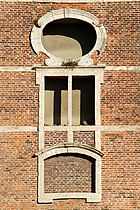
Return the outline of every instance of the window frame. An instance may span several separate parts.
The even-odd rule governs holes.
[[[36,67],[36,83],[40,85],[39,98],[39,129],[41,134],[39,141],[39,150],[44,148],[44,131],[58,131],[59,129],[63,131],[68,131],[68,142],[73,142],[73,133],[74,129],[79,131],[84,129],[85,130],[94,131],[95,129],[95,137],[98,136],[96,143],[96,148],[100,150],[101,149],[100,136],[100,126],[101,122],[100,117],[100,86],[102,82],[103,84],[103,73],[105,66],[106,65],[101,64],[95,67],[77,67],[73,68],[69,67],[56,67],[58,68],[50,67]],[[68,125],[66,126],[44,126],[44,100],[45,80],[45,76],[61,76],[68,77]],[[72,76],[95,76],[95,125],[81,126],[72,126]]]
[[[52,147],[50,150],[50,148],[43,151],[38,155],[39,162],[38,169],[39,173],[38,180],[38,202],[41,203],[53,203],[53,200],[58,199],[82,199],[86,199],[86,202],[101,202],[101,158],[103,155],[104,154],[94,149],[89,148],[84,146],[78,146],[71,144],[73,145],[65,145],[65,147],[61,146],[57,147],[57,146]],[[81,192],[61,193],[45,193],[44,190],[44,161],[48,158],[50,158],[56,155],[63,154],[70,154],[80,154],[93,158],[95,161],[95,172],[96,170],[95,177],[95,192],[85,193]]]
[[[86,199],[87,202],[101,202],[101,158],[104,154],[100,152],[101,150],[101,132],[100,127],[101,123],[100,118],[100,87],[103,80],[103,72],[106,65],[97,65],[99,66],[81,68],[81,67],[70,68],[62,67],[56,67],[58,68],[50,67],[35,67],[36,73],[36,82],[39,86],[39,126],[38,130],[39,132],[39,136],[38,153],[37,151],[38,159],[38,203],[52,203],[54,199],[60,199],[77,198]],[[73,153],[84,154],[90,156],[96,160],[96,181],[96,192],[94,193],[52,193],[44,193],[44,160],[49,157],[58,154],[68,153],[66,152]],[[68,76],[68,105],[69,103],[68,112],[69,122],[68,126],[44,126],[44,104],[45,76]],[[91,76],[95,76],[95,125],[91,126],[92,125],[84,126],[72,126],[72,76]],[[46,131],[67,131],[68,138],[67,139],[67,143],[62,145],[57,145],[53,147],[45,148],[44,143],[44,137]],[[95,132],[95,148],[85,145],[81,145],[80,147],[74,144],[73,133],[75,131],[91,131]]]
[[[73,59],[79,64],[77,65],[85,66],[89,66],[93,65],[93,59],[91,59],[92,54],[93,56],[94,51],[98,50],[101,52],[103,52],[105,48],[107,36],[105,28],[102,24],[100,26],[98,18],[92,14],[89,13],[82,10],[80,10],[69,8],[62,8],[64,9],[53,10],[49,12],[40,18],[37,22],[39,27],[38,28],[35,24],[33,27],[31,33],[31,44],[34,51],[38,55],[42,52],[49,58],[44,60],[46,65],[51,67],[52,66],[57,67],[62,65],[65,60],[61,58],[55,56],[48,52],[44,47],[42,43],[41,37],[43,32],[43,30],[46,26],[48,24],[56,20],[67,18],[71,18],[83,21],[88,23],[95,29],[97,38],[96,37],[96,42],[94,46],[90,52],[83,56],[76,59]]]

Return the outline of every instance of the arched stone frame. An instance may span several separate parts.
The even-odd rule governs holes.
[[[43,151],[38,154],[39,161],[38,170],[39,174],[38,178],[39,183],[38,188],[38,202],[41,203],[52,203],[54,199],[70,199],[74,198],[81,199],[86,199],[87,202],[100,202],[101,200],[101,157],[104,155],[101,152],[91,147],[85,146],[76,145],[72,144],[67,144],[69,145],[63,145],[51,147],[52,148],[41,150]],[[88,156],[96,160],[96,173],[95,177],[96,181],[96,188],[95,193],[49,193],[44,193],[44,160],[48,158],[52,157],[56,155],[63,154],[71,154],[71,153],[75,154],[79,154],[83,155]]]
[[[61,66],[63,59],[56,57],[48,52],[44,47],[42,43],[41,38],[42,32],[45,26],[52,21],[67,18],[72,18],[84,21],[92,25],[94,28],[96,32],[97,38],[96,42],[92,50],[87,54],[79,58],[75,59],[76,60],[78,61],[78,65],[84,66],[84,65],[88,66],[93,65],[93,59],[91,59],[91,56],[95,50],[99,50],[101,52],[104,50],[106,42],[106,31],[103,25],[99,26],[99,22],[98,18],[91,14],[82,10],[73,9],[67,8],[63,8],[65,9],[52,10],[54,11],[49,12],[43,16],[38,20],[38,23],[39,27],[36,27],[34,24],[31,34],[31,43],[34,50],[37,54],[38,56],[40,52],[46,53],[45,54],[50,58],[45,60],[46,65],[51,66]]]

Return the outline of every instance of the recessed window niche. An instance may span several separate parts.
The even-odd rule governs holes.
[[[36,67],[36,76],[37,82],[40,86],[39,91],[39,148],[38,155],[38,203],[51,203],[57,199],[86,199],[86,202],[101,202],[101,158],[103,155],[101,151],[100,128],[100,86],[103,81],[103,74],[104,66],[96,67],[77,67],[73,68],[57,67]],[[86,120],[86,124],[82,123]]]
[[[91,193],[95,193],[95,159],[89,157],[84,155],[76,154],[60,154],[47,159],[44,162],[44,192],[47,193],[63,193],[78,192],[82,193],[83,192]]]
[[[39,197],[38,199],[39,203],[52,203],[56,199],[75,199],[77,198],[82,199],[86,199],[87,202],[101,202],[101,158],[103,154],[97,150],[86,146],[82,146],[70,145],[65,144],[65,146],[61,145],[52,147],[45,150],[39,156]]]

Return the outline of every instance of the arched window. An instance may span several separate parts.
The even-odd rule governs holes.
[[[101,202],[101,158],[103,154],[97,150],[93,148],[85,146],[69,145],[66,144],[65,146],[57,146],[47,149],[43,151],[39,154],[39,186],[38,203],[52,203],[56,199],[60,199],[77,198],[86,199],[87,202]],[[86,182],[86,187],[85,185]]]

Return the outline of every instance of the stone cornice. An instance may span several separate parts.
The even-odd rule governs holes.
[[[43,2],[48,3],[91,3],[106,2],[116,2],[114,3],[119,2],[140,2],[140,0],[45,0],[47,1],[43,0],[0,0],[0,2],[41,2],[45,3]]]
[[[27,67],[23,66],[18,67],[16,66],[0,66],[0,71],[11,71],[15,72],[13,71],[18,72],[16,71],[23,72],[35,72],[34,69],[34,68],[38,67],[36,68],[43,68],[41,69],[45,68],[49,68],[47,66],[43,66],[41,67],[40,65],[36,64],[37,65],[33,64],[35,65]],[[120,71],[125,70],[138,70],[136,71],[140,70],[140,66],[106,66],[104,70],[122,70]],[[80,66],[79,67],[80,69]]]

